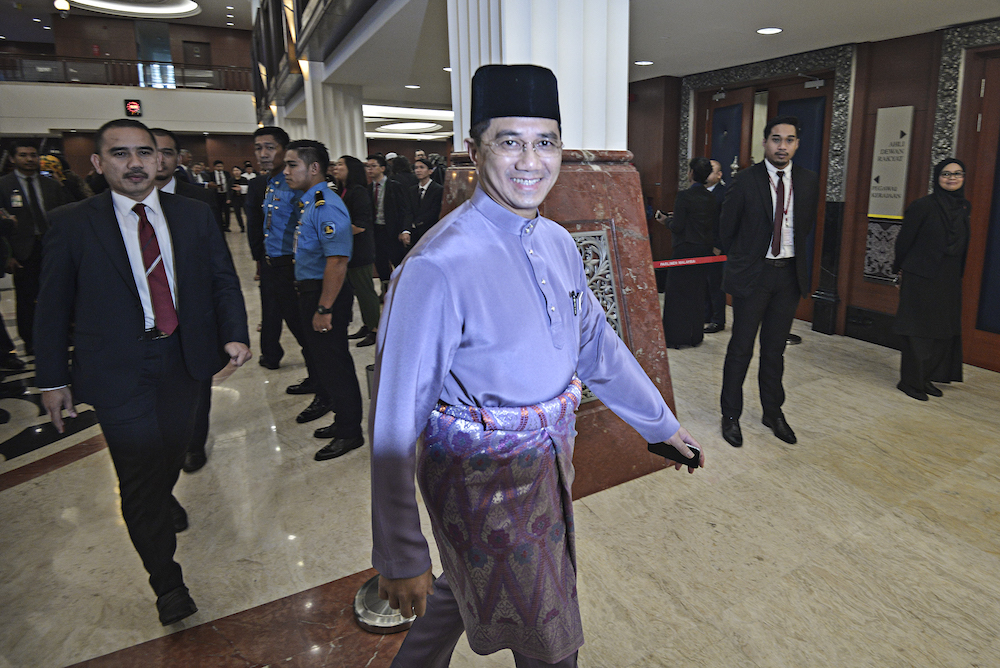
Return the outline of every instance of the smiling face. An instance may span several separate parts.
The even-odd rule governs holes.
[[[465,140],[471,159],[477,168],[479,184],[492,199],[505,208],[525,218],[535,218],[538,208],[557,180],[561,164],[561,150],[543,157],[529,145],[517,155],[500,155],[489,144],[510,140],[526,143],[535,143],[546,140],[558,142],[560,138],[558,122],[552,119],[529,117],[504,117],[492,119],[478,146],[471,140]]]
[[[770,133],[765,139],[763,144],[766,159],[777,168],[784,168],[792,159],[799,145],[796,128],[790,124],[778,124],[773,127]]]
[[[939,177],[939,185],[945,190],[951,192],[959,190],[964,184],[964,169],[957,163],[949,163],[943,169]]]
[[[107,130],[102,139],[100,153],[91,155],[91,161],[96,171],[104,176],[113,191],[137,201],[142,201],[154,189],[154,178],[158,170],[160,160],[154,137],[148,132],[136,127],[114,127]]]

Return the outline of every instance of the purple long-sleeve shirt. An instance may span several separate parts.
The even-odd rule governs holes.
[[[604,311],[588,287],[580,254],[567,230],[540,215],[530,221],[500,206],[479,188],[470,199],[432,228],[394,273],[379,326],[375,379],[370,418],[372,463],[373,565],[382,575],[392,579],[417,576],[431,567],[427,544],[421,532],[415,494],[415,444],[438,400],[454,405],[525,406],[548,400],[564,392],[575,372],[594,394],[649,442],[666,441],[680,426],[658,391],[606,319]]]

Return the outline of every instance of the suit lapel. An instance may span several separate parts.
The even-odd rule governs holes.
[[[190,255],[186,250],[187,235],[180,229],[183,223],[179,222],[184,220],[183,214],[180,210],[183,204],[183,196],[160,192],[160,202],[166,223],[170,232],[173,260],[173,268],[175,291],[179,303],[180,287],[180,277],[186,275],[184,266]]]
[[[110,190],[91,199],[92,205],[92,214],[89,222],[98,241],[105,250],[111,264],[121,277],[135,297],[139,297],[128,256],[115,213]]]
[[[773,204],[771,196],[771,187],[766,166],[763,161],[750,169],[754,170],[755,189],[759,195],[762,209],[767,214],[764,222],[770,238],[773,226],[774,214]]]

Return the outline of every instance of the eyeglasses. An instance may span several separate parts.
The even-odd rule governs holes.
[[[946,179],[956,178],[957,179],[964,178],[966,172],[962,171],[950,172],[945,171],[940,173],[940,177]]]
[[[548,139],[542,139],[532,142],[525,142],[513,139],[503,139],[505,140],[484,143],[496,154],[503,157],[518,157],[524,153],[530,146],[539,157],[553,157],[559,154],[563,146],[561,141]]]

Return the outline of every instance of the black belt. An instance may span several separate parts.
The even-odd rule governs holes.
[[[321,290],[323,282],[321,279],[306,279],[308,280],[295,281],[294,284],[297,290],[301,294],[315,292]]]
[[[265,256],[265,260],[268,265],[272,267],[292,266],[294,262],[294,256],[290,255],[284,255],[276,257]]]
[[[777,259],[765,258],[764,260],[767,265],[777,268],[783,268],[787,266],[793,266],[795,261],[794,257],[789,258],[781,258]]]
[[[164,339],[172,335],[163,332],[155,327],[145,330],[139,338],[140,341],[154,341]]]

